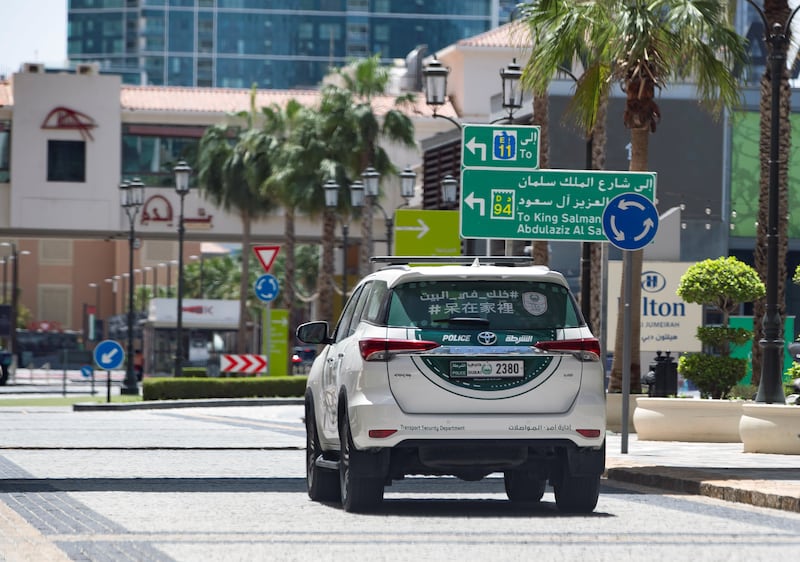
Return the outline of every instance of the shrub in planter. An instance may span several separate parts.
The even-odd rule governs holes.
[[[704,353],[683,355],[678,361],[678,371],[697,386],[703,397],[725,398],[746,372],[746,359],[730,358],[732,344],[744,344],[752,338],[752,331],[729,327],[729,317],[741,304],[761,298],[765,293],[765,286],[754,269],[733,257],[721,257],[714,260],[708,259],[691,266],[681,278],[677,293],[684,301],[716,308],[722,315],[721,326],[698,327],[697,337],[703,345]]]

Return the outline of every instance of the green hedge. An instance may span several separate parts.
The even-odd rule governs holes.
[[[143,381],[143,400],[165,400],[188,399],[223,398],[291,397],[300,397],[304,395],[307,377],[301,376],[273,377],[223,378],[202,378],[196,377],[166,378],[148,378]]]

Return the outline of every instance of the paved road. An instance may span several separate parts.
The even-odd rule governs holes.
[[[480,482],[464,482],[449,478],[410,478],[389,488],[382,509],[373,515],[346,514],[336,506],[310,502],[305,494],[302,410],[299,406],[164,409],[160,410],[75,412],[67,408],[0,408],[0,560],[150,560],[154,561],[325,560],[519,560],[535,558],[545,560],[766,560],[795,557],[800,545],[800,514],[736,504],[702,497],[664,493],[611,482],[605,483],[596,513],[589,516],[566,516],[556,511],[551,489],[539,505],[519,507],[506,501],[501,478],[491,477]]]

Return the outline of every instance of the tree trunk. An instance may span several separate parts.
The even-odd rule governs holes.
[[[356,279],[359,280],[371,270],[370,257],[374,256],[373,251],[374,244],[373,237],[373,219],[374,213],[373,202],[373,198],[365,196],[361,216],[361,226],[360,257]]]
[[[322,250],[321,265],[319,283],[319,318],[327,321],[333,326],[333,292],[334,250],[336,221],[334,213],[326,209],[323,214],[322,233]]]
[[[288,335],[290,351],[286,358],[287,364],[287,373],[292,374],[291,349],[294,346],[297,321],[295,313],[296,297],[295,289],[296,277],[296,271],[295,250],[296,244],[295,221],[295,207],[287,206],[285,210],[284,238],[285,236],[284,253],[285,259],[284,263],[285,267],[284,285],[282,288],[284,307],[288,310]]]
[[[237,354],[246,354],[249,346],[249,334],[247,328],[248,312],[247,305],[247,301],[249,293],[249,264],[251,240],[251,217],[249,212],[243,210],[241,216],[243,229],[242,230],[241,275],[239,292],[240,294],[240,302],[239,319],[237,341]]]
[[[643,256],[643,250],[632,251],[630,272],[623,269],[622,274],[620,295],[623,296],[626,275],[630,275],[633,281],[630,299],[620,298],[614,344],[614,352],[608,392],[622,392],[622,387],[623,346],[624,330],[625,300],[630,300],[631,328],[630,339],[631,343],[630,356],[630,393],[639,393],[641,389],[640,329],[641,325],[641,279]],[[647,127],[631,129],[631,146],[632,144],[630,171],[647,171],[647,164],[649,137],[649,122]]]
[[[599,338],[603,335],[605,320],[602,313],[603,269],[603,243],[594,242],[590,244],[590,274],[591,278],[590,289],[590,316],[589,321],[595,336]],[[605,170],[607,139],[607,119],[608,99],[607,95],[602,97],[599,105],[597,118],[593,132],[592,151],[592,168],[596,170]]]
[[[533,105],[533,109],[532,124],[540,127],[539,143],[540,155],[539,168],[544,169],[549,168],[549,97],[547,92],[534,94]],[[532,258],[534,264],[549,266],[549,240],[534,240],[532,247]]]

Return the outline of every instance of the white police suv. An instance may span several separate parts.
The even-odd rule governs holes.
[[[563,275],[540,266],[517,266],[518,258],[476,257],[447,258],[448,264],[421,264],[434,258],[372,258],[385,266],[358,282],[333,332],[326,322],[309,322],[298,327],[297,337],[307,344],[325,344],[310,369],[305,397],[305,421],[307,433],[307,485],[310,498],[319,501],[341,501],[346,511],[366,511],[381,503],[385,486],[407,475],[453,475],[465,480],[478,480],[494,472],[503,472],[507,497],[513,501],[540,501],[549,480],[554,489],[557,508],[570,512],[591,512],[597,503],[601,475],[605,465],[605,413],[604,372],[598,342],[583,320]]]

